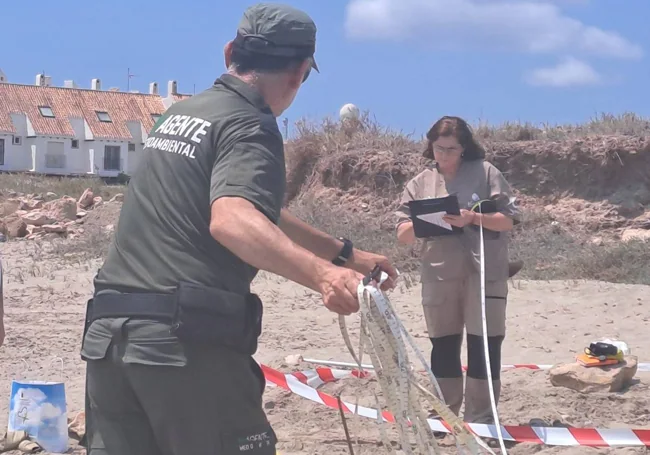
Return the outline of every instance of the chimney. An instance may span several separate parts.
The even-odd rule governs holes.
[[[91,84],[91,89],[94,90],[100,91],[101,89],[101,83],[100,79],[94,78],[96,79],[92,79]]]
[[[177,93],[177,82],[175,81],[169,81],[168,84],[168,97],[172,95],[176,95]]]
[[[72,80],[65,80],[64,83],[64,87],[66,88],[77,89],[78,87],[78,85]]]
[[[149,86],[149,94],[156,95],[160,94],[159,93],[158,88],[158,83],[156,82],[152,82]]]
[[[51,86],[51,76],[47,76],[44,74],[38,74],[36,75],[35,84],[36,86],[49,87]]]
[[[4,72],[0,69],[0,83],[7,83],[8,81],[6,76]]]

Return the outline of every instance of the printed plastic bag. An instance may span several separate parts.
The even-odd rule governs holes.
[[[9,413],[8,432],[25,431],[33,441],[42,447],[45,451],[53,453],[65,453],[68,449],[68,437],[66,399],[65,386],[64,382],[31,380],[12,380]]]

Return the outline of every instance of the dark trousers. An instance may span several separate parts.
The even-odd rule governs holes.
[[[87,450],[89,455],[187,455],[191,454],[222,455],[248,454],[253,455],[275,455],[276,437],[263,411],[262,398],[265,382],[261,369],[252,357],[219,347],[181,345],[178,340],[168,336],[168,341],[161,337],[164,332],[157,328],[158,335],[142,337],[142,326],[139,334],[133,335],[126,326],[111,341],[107,349],[98,349],[98,333],[91,328],[84,341],[90,346],[84,349],[87,363]]]

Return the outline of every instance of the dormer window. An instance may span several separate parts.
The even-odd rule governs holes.
[[[43,117],[50,118],[54,118],[55,116],[50,106],[39,106],[39,109],[40,113]]]
[[[112,122],[112,120],[110,116],[107,112],[103,111],[96,111],[97,116],[100,122]]]

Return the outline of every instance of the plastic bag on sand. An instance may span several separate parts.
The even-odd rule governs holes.
[[[33,380],[13,380],[11,389],[8,426],[8,433],[23,431],[35,442],[48,452],[55,453],[65,453],[68,449],[68,434],[65,384],[61,382],[56,382]]]

